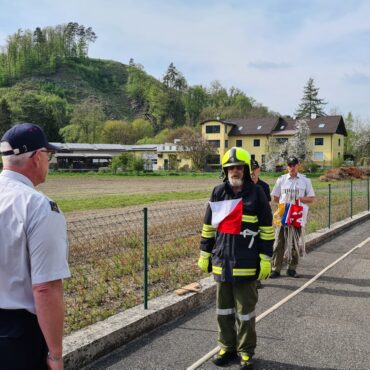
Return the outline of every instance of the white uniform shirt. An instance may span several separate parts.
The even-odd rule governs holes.
[[[42,283],[66,278],[70,276],[68,264],[68,245],[66,227],[66,222],[64,216],[54,203],[44,195],[36,190],[28,178],[16,172],[4,170],[0,175],[0,309],[25,309],[35,314],[35,307],[32,289],[32,284]]]
[[[305,175],[298,173],[296,177],[291,177],[289,173],[284,175],[283,175],[278,178],[274,187],[271,193],[271,196],[274,197],[274,196],[279,198],[279,203],[294,203],[298,198],[305,197],[311,197],[315,196],[315,194],[310,180]]]
[[[315,196],[315,194],[310,180],[305,175],[298,173],[295,177],[291,177],[289,173],[279,177],[271,193],[272,198],[273,196],[279,197],[279,203],[295,203],[297,199],[305,196],[311,197]],[[301,222],[302,226],[305,226],[307,222],[308,211],[309,207],[308,204],[300,203],[303,208],[303,213]]]

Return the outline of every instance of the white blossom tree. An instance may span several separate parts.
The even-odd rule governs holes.
[[[274,137],[270,137],[268,143],[268,153],[267,153],[265,166],[267,171],[275,171],[276,167],[284,164],[284,161],[287,155],[288,147],[288,143],[287,141],[281,142],[276,138]]]
[[[302,119],[296,121],[295,128],[295,133],[289,141],[288,148],[288,156],[294,156],[298,158],[301,162],[306,161],[310,161],[312,157],[312,147],[310,141],[310,130],[306,120]]]

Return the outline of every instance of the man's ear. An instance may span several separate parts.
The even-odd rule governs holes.
[[[34,167],[38,167],[42,164],[40,162],[41,158],[40,156],[42,152],[38,151],[28,160],[31,160]]]

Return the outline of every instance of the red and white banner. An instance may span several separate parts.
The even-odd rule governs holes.
[[[242,198],[238,199],[235,199],[216,202],[209,202],[212,212],[212,226],[216,228],[216,230],[223,233],[232,234],[240,234],[241,230],[243,209],[243,203]]]

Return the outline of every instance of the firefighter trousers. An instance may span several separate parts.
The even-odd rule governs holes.
[[[258,300],[258,295],[255,281],[245,281],[236,284],[225,282],[217,283],[217,295],[216,299],[218,331],[218,341],[220,348],[230,352],[236,351],[241,355],[246,355],[253,356],[257,341],[255,326],[255,307]]]

